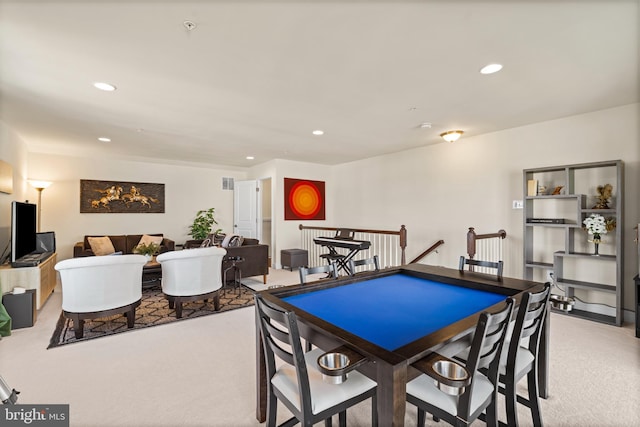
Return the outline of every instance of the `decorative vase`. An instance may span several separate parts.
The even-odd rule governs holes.
[[[594,244],[595,248],[594,252],[594,256],[599,256],[599,245],[601,241],[600,236],[599,234],[594,234],[593,237],[592,241]]]
[[[153,255],[151,254],[145,254],[146,259],[147,257],[147,262],[151,262],[153,259]]]

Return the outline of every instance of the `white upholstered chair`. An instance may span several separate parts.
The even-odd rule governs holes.
[[[125,313],[129,329],[134,326],[136,307],[140,305],[142,290],[141,284],[143,267],[147,261],[143,255],[120,255],[118,256],[101,256],[83,257],[64,260],[56,264],[55,268],[60,274],[62,289],[62,308],[64,316],[72,319],[76,338],[83,338],[84,320],[105,317],[121,313]]]
[[[222,287],[221,268],[223,258],[226,253],[226,249],[215,247],[208,247],[168,252],[158,255],[156,259],[162,266],[162,290],[169,303],[171,309],[175,308],[177,319],[182,317],[182,302],[213,299],[215,311],[219,309],[219,292]]]

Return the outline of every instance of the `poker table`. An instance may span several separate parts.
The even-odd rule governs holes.
[[[262,291],[263,299],[297,314],[301,337],[327,352],[342,345],[363,355],[368,362],[356,368],[378,383],[378,421],[381,426],[404,426],[406,403],[406,383],[419,374],[410,364],[434,352],[448,356],[452,356],[470,345],[472,334],[482,311],[496,311],[507,297],[513,297],[518,304],[524,291],[539,291],[543,285],[539,283],[508,278],[498,279],[491,275],[416,264],[412,264],[338,279],[326,279],[304,285],[284,287]],[[261,423],[266,417],[266,374],[261,340],[258,333],[256,338],[257,358],[257,418]],[[547,357],[545,340],[541,358],[541,394],[546,395]]]

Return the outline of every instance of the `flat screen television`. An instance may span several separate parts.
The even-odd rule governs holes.
[[[36,205],[34,204],[12,201],[11,240],[11,263],[15,262],[24,256],[33,253],[36,249],[36,244],[37,224],[36,226],[37,214]]]

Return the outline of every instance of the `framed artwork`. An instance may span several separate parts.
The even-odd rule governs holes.
[[[325,182],[290,178],[284,178],[285,212],[285,220],[325,220]]]
[[[4,161],[0,160],[0,192],[4,193],[11,194],[13,190],[13,172],[11,164]]]
[[[165,213],[165,205],[164,184],[112,181],[86,180],[80,180],[80,213]]]

